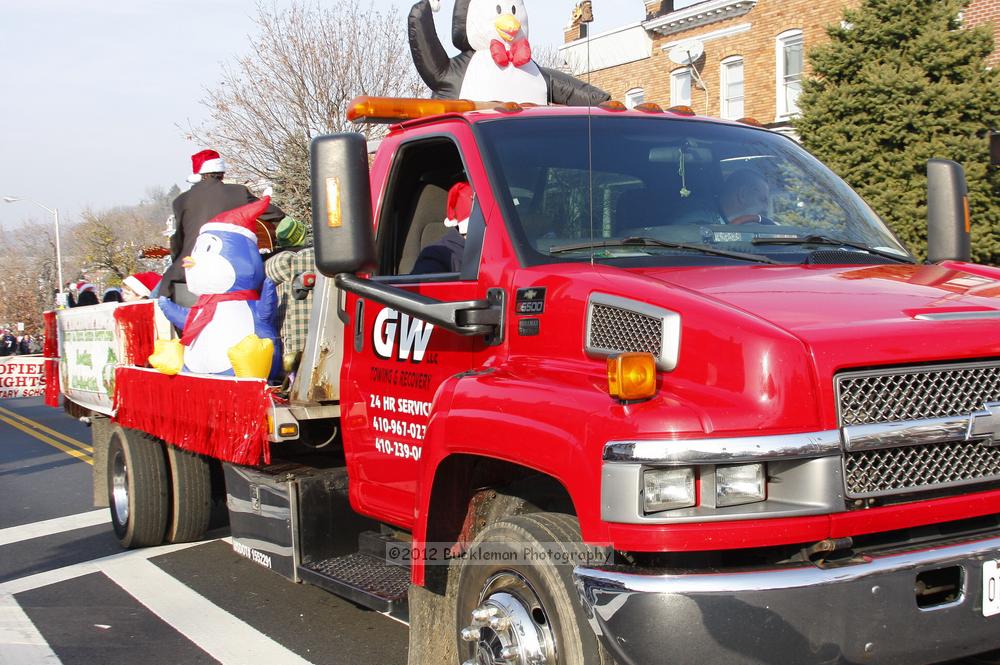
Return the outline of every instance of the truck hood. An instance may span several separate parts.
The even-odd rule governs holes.
[[[1000,319],[981,318],[985,312],[1000,315],[1000,281],[982,275],[942,266],[892,265],[888,266],[838,267],[792,266],[785,267],[753,266],[657,269],[639,271],[642,275],[730,305],[768,322],[801,339],[812,351],[821,375],[848,366],[913,363],[975,357],[1000,356]]]

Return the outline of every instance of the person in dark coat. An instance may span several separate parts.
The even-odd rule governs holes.
[[[15,355],[17,348],[17,339],[10,331],[4,330],[0,335],[0,356],[8,356]]]
[[[446,217],[443,224],[450,228],[449,232],[438,241],[422,249],[411,273],[415,275],[424,274],[449,273],[461,272],[464,255],[466,235],[474,199],[472,188],[467,182],[460,182],[453,186],[449,192]]]
[[[30,355],[33,353],[31,339],[29,335],[24,335],[18,343],[18,355]]]
[[[195,183],[190,190],[177,197],[172,204],[176,225],[175,231],[171,239],[171,257],[172,263],[163,276],[163,282],[158,294],[170,297],[179,304],[190,306],[194,304],[194,297],[187,291],[182,263],[183,258],[191,255],[198,235],[203,225],[219,214],[259,200],[245,186],[237,184],[227,184],[223,182],[226,164],[215,150],[204,150],[192,156],[193,175],[187,179]],[[286,216],[277,206],[271,205],[259,219],[276,223]],[[178,303],[178,297],[185,301]]]

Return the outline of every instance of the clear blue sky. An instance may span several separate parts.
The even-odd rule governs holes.
[[[246,51],[256,5],[246,0],[3,0],[0,18],[0,196],[31,196],[49,207],[58,207],[66,222],[73,222],[84,207],[100,208],[140,202],[149,186],[183,185],[190,166],[189,155],[203,148],[186,140],[178,125],[198,124],[206,116],[198,101],[220,78],[221,66]],[[558,45],[575,0],[527,0],[534,43]],[[642,19],[643,0],[594,0],[597,32]],[[27,203],[0,204],[0,227],[27,219],[49,220],[47,213]],[[448,35],[453,0],[444,0],[438,29]],[[397,6],[404,18],[412,0],[374,0],[377,7]],[[273,0],[280,7],[289,0]]]

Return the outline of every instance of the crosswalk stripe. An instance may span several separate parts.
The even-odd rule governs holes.
[[[32,428],[36,429],[86,452],[93,453],[92,446],[44,425],[27,417],[10,410],[0,407],[0,414],[13,418]]]
[[[36,538],[49,536],[78,529],[109,523],[110,517],[107,509],[102,509],[89,512],[52,519],[19,526],[0,529],[0,547]]]
[[[311,665],[307,661],[219,607],[145,559],[131,559],[117,562],[107,567],[105,574],[151,611],[211,656],[225,665],[243,665],[248,662],[279,663],[283,665]]]
[[[0,594],[0,665],[60,665],[60,661],[30,619],[11,596]]]
[[[0,583],[0,597],[7,593],[12,595],[48,586],[94,573],[102,573],[108,567],[120,561],[126,561],[132,559],[146,559],[183,550],[213,541],[192,542],[126,551],[114,555],[38,573],[25,577]]]
[[[87,463],[93,466],[93,460],[90,455],[74,448],[69,447],[60,442],[19,422],[6,416],[0,415],[0,422],[3,422],[45,443],[54,447],[71,456]]]

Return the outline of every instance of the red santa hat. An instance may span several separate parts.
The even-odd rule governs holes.
[[[123,281],[123,285],[126,286],[141,297],[145,298],[150,296],[152,292],[160,282],[161,276],[154,272],[145,272],[127,276]]]
[[[97,288],[94,284],[86,282],[78,282],[77,289],[78,293],[81,294],[87,291],[93,291],[96,295]]]
[[[443,223],[448,227],[457,227],[462,236],[466,234],[473,204],[474,194],[470,185],[466,182],[461,182],[454,185],[449,192],[448,197],[446,218]]]
[[[192,155],[192,175],[188,177],[188,181],[194,183],[200,182],[202,174],[211,173],[224,173],[226,170],[226,164],[217,151],[208,149]]]
[[[270,206],[270,197],[266,196],[258,201],[221,213],[202,226],[200,233],[215,231],[237,233],[256,241],[257,220]]]

